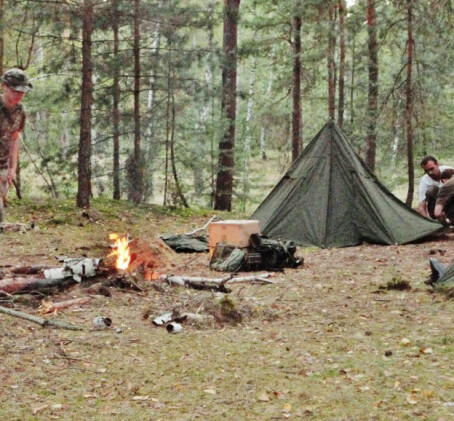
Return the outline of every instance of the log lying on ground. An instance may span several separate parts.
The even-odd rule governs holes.
[[[14,267],[9,271],[14,274],[29,275],[38,274],[42,274],[44,270],[51,268],[51,266],[41,265],[37,265],[39,266],[18,266]]]
[[[13,310],[6,308],[0,306],[0,313],[4,313],[13,317],[20,318],[41,325],[42,327],[51,326],[64,329],[76,331],[84,330],[84,328],[76,326],[71,325],[64,322],[59,321],[51,319],[45,319],[35,316],[19,311]]]
[[[232,275],[222,278],[212,278],[192,277],[171,275],[171,276],[164,275],[160,278],[171,285],[176,285],[194,288],[195,289],[205,289],[223,292],[230,292],[226,287],[226,283],[258,282],[271,284],[275,283],[268,279],[273,274],[269,273],[264,274],[240,277],[236,278]]]
[[[89,296],[90,297],[85,297],[73,299],[65,301],[55,303],[51,301],[42,300],[43,301],[40,307],[40,311],[42,314],[55,313],[69,307],[86,304],[93,298]]]
[[[10,294],[16,294],[34,292],[40,291],[40,292],[48,290],[55,287],[66,287],[77,282],[71,278],[48,279],[19,277],[17,278],[5,278],[0,280],[0,290]]]

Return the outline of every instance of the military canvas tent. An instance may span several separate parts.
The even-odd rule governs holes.
[[[313,245],[321,247],[338,247],[359,245],[364,242],[380,244],[404,244],[423,238],[441,229],[441,225],[437,222],[426,219],[408,207],[388,191],[356,154],[352,146],[345,136],[333,122],[329,121],[308,145],[275,187],[253,214],[251,218],[260,221],[261,233],[275,239],[292,240],[298,245]]]

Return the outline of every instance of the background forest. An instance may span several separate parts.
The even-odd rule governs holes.
[[[0,66],[2,71],[17,65],[27,70],[35,89],[24,100],[27,111],[27,125],[21,146],[20,168],[16,192],[25,196],[77,197],[78,206],[87,206],[91,197],[101,196],[162,205],[209,207],[250,212],[259,204],[294,158],[331,117],[338,123],[361,156],[390,190],[402,189],[401,198],[412,204],[415,178],[420,177],[419,160],[427,153],[434,154],[444,163],[453,164],[452,143],[454,103],[453,76],[454,36],[451,0],[359,0],[346,5],[345,0],[153,0],[1,0]],[[228,171],[233,178],[230,203],[217,202],[216,185],[223,176],[225,161],[220,161],[218,151],[235,154]]]

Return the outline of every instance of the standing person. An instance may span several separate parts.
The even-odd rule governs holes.
[[[447,169],[452,169],[452,167],[442,165],[440,166],[436,158],[430,155],[428,155],[422,160],[420,164],[426,174],[421,178],[419,186],[419,197],[418,212],[424,217],[435,219],[434,210],[439,189],[443,184],[441,180],[441,172]]]
[[[26,93],[34,88],[33,87],[24,71],[18,68],[12,68],[4,73],[1,79],[2,93],[0,97],[0,222],[2,222],[6,197],[10,186],[12,183],[17,169],[19,145],[19,134],[24,130],[26,118],[24,107],[20,102]]]
[[[441,172],[441,180],[443,184],[440,188],[437,197],[434,213],[435,217],[441,221],[449,224],[453,224],[454,222],[454,169],[447,169]]]

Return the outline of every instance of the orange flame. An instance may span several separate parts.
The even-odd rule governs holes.
[[[116,269],[126,270],[127,269],[131,259],[130,252],[129,254],[128,237],[126,236],[120,236],[117,234],[113,233],[109,235],[110,239],[115,241],[114,248],[113,252],[108,256],[116,256]]]

